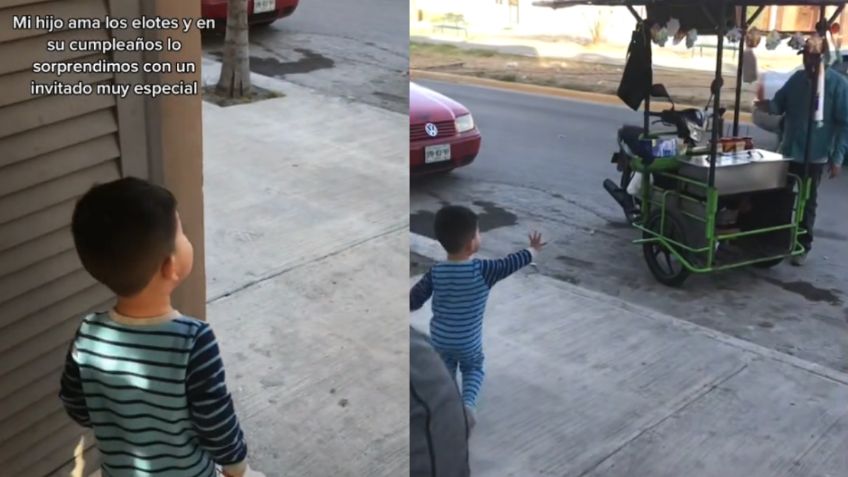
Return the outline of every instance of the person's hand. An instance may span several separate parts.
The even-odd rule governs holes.
[[[538,232],[534,232],[529,235],[530,243],[530,248],[539,253],[546,244],[546,243],[542,241],[542,235]]]
[[[756,108],[760,111],[765,112],[769,112],[770,101],[768,100],[759,100],[754,103]]]
[[[842,166],[831,163],[830,166],[830,178],[832,179],[840,176],[841,172]]]

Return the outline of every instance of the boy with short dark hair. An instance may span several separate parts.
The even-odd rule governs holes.
[[[215,336],[207,323],[181,315],[171,304],[171,294],[192,272],[193,247],[183,232],[174,196],[166,189],[136,178],[125,178],[94,187],[77,202],[72,221],[72,233],[79,257],[86,271],[117,294],[117,303],[112,311],[85,316],[69,351],[62,379],[60,396],[71,419],[94,431],[103,460],[102,469],[107,476],[215,477],[217,464],[223,466],[224,476],[240,477],[246,473],[247,447],[225,381],[225,373]]]
[[[533,233],[530,237],[530,247],[497,260],[484,260],[471,258],[479,251],[481,241],[477,215],[468,208],[459,206],[446,206],[437,213],[434,224],[436,237],[448,254],[447,261],[436,264],[410,291],[410,307],[413,311],[421,308],[426,301],[432,297],[432,318],[430,322],[430,333],[433,346],[439,352],[451,375],[455,376],[458,367],[462,374],[462,393],[471,427],[475,422],[475,413],[478,395],[485,375],[483,367],[482,330],[485,307],[491,288],[498,282],[531,263],[534,257],[544,246],[539,233]]]

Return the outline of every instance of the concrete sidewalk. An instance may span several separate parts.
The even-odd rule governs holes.
[[[532,266],[496,286],[489,301],[485,332],[487,369],[476,429],[472,437],[472,468],[475,476],[516,476],[539,475],[576,476],[727,477],[844,476],[848,465],[844,444],[848,439],[848,375],[596,293],[533,272]],[[438,261],[444,255],[436,242],[419,236],[411,237],[412,252]],[[413,314],[413,326],[426,330],[429,308]]]
[[[269,476],[396,476],[408,472],[408,329],[401,318],[407,314],[408,193],[407,116],[328,96],[275,79],[253,75],[254,84],[284,94],[279,98],[224,108],[204,102],[204,157],[208,292],[208,319],[219,338],[231,389],[249,443],[251,465]],[[203,60],[203,80],[210,84],[218,77],[219,63]]]

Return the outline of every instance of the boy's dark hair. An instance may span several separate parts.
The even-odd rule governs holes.
[[[144,289],[169,255],[174,251],[177,228],[177,202],[172,193],[166,189],[140,179],[129,177],[92,187],[77,203],[72,217],[72,232],[77,252],[84,267],[94,278],[108,287],[119,296],[133,296]]]
[[[478,215],[467,207],[459,206],[445,206],[437,212],[434,223],[435,235],[437,239],[449,254],[459,253],[476,234],[478,227]]]

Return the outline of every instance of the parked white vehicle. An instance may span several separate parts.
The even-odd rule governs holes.
[[[789,72],[777,72],[773,71],[761,72],[758,77],[757,94],[755,101],[768,100],[773,99],[776,93],[789,79],[795,73],[803,68],[799,67],[794,70]],[[782,116],[763,111],[754,106],[753,111],[752,119],[755,125],[764,130],[775,134],[779,133]]]
[[[789,72],[768,71],[759,73],[758,77],[757,94],[756,101],[773,99],[776,93],[789,79],[794,74],[798,71],[803,70],[803,65]],[[782,116],[768,113],[753,107],[753,112],[752,119],[755,125],[764,130],[775,134],[779,134],[780,124]],[[842,54],[842,63],[832,66],[838,71],[844,74],[848,74],[848,54]]]

